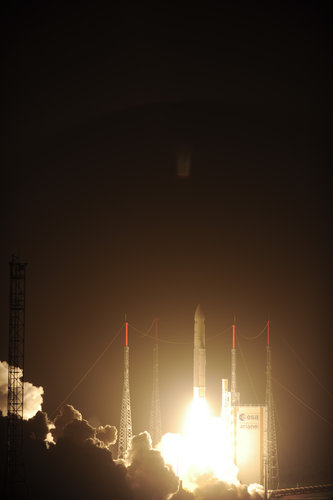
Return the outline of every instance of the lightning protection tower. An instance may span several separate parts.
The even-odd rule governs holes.
[[[159,374],[158,351],[158,321],[156,318],[154,321],[154,335],[153,358],[153,382],[152,395],[151,408],[149,430],[152,440],[152,444],[154,448],[160,441],[162,437],[161,411],[160,408],[159,383]]]
[[[25,279],[27,263],[22,263],[13,255],[10,264],[9,319],[8,371],[7,427],[7,445],[6,466],[5,489],[5,498],[10,499],[19,498],[23,499],[27,497],[27,491],[24,471],[23,448],[23,407],[24,385],[24,347],[25,325]]]
[[[240,395],[238,391],[237,393],[236,371],[236,348],[235,327],[236,319],[234,316],[234,321],[232,327],[233,336],[232,343],[233,341],[231,352],[231,404],[232,406],[236,406],[240,404]]]
[[[123,386],[122,399],[121,412],[119,433],[118,450],[118,459],[125,459],[129,448],[132,435],[132,428],[131,409],[130,398],[129,375],[129,357],[128,334],[128,323],[126,320],[125,325],[125,336],[124,359],[124,373]]]
[[[271,354],[269,320],[267,321],[267,336],[266,359],[266,389],[265,402],[267,410],[266,416],[267,422],[266,430],[267,434],[266,453],[265,480],[265,491],[267,494],[267,490],[272,490],[277,488],[279,483],[279,470],[275,419],[275,408],[272,387],[272,373]]]

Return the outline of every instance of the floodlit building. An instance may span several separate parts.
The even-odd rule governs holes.
[[[221,415],[223,424],[226,428],[229,439],[228,445],[232,459],[239,470],[238,477],[241,482],[247,484],[256,483],[264,485],[265,479],[265,455],[267,434],[266,415],[266,405],[242,405],[232,406],[227,404],[230,399],[230,393],[227,392],[227,380],[223,378],[222,383],[222,408]]]

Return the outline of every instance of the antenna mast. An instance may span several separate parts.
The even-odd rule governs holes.
[[[237,392],[236,373],[236,348],[235,327],[236,319],[234,315],[234,321],[232,326],[233,336],[233,343],[231,351],[231,406],[235,406],[239,405],[240,401],[239,392]]]
[[[270,322],[268,319],[267,326],[267,336],[266,359],[266,389],[265,402],[267,410],[267,434],[266,457],[265,486],[265,491],[276,489],[279,483],[279,470],[275,419],[275,409],[272,386],[272,370],[271,357],[270,334]]]
[[[7,411],[7,445],[6,468],[5,497],[9,499],[14,498],[27,498],[27,488],[25,480],[23,450],[23,418],[24,384],[24,348],[25,326],[25,275],[27,263],[20,263],[16,257],[12,254],[12,259],[9,264],[10,268],[9,316],[9,336],[8,359],[8,388]]]
[[[152,440],[152,444],[154,448],[160,441],[162,437],[161,411],[160,408],[159,381],[159,373],[158,350],[158,319],[154,319],[154,335],[153,358],[153,382],[152,395],[151,408],[149,430]]]
[[[129,448],[132,436],[132,429],[131,408],[130,399],[129,376],[129,356],[128,333],[128,323],[126,320],[125,325],[125,335],[124,358],[124,375],[123,386],[122,399],[121,412],[119,433],[118,450],[118,459],[126,459],[127,452]]]

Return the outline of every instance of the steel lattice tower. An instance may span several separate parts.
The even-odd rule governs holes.
[[[267,336],[266,359],[266,389],[265,402],[267,410],[266,417],[267,421],[266,432],[267,434],[266,443],[265,491],[276,489],[279,483],[279,471],[275,419],[275,410],[272,386],[272,374],[271,353],[269,325],[269,319],[267,325]]]
[[[234,317],[234,322],[232,326],[233,336],[233,346],[231,350],[231,404],[232,406],[236,406],[240,404],[240,396],[239,392],[237,392],[236,369],[236,354],[235,333],[235,323],[236,321]]]
[[[125,324],[125,336],[124,359],[124,375],[123,386],[122,399],[121,412],[119,433],[118,448],[118,459],[126,459],[127,454],[130,444],[132,436],[132,429],[131,408],[130,399],[129,376],[129,357],[128,334],[128,321]]]
[[[154,322],[155,333],[154,337],[153,356],[153,382],[152,395],[151,408],[149,430],[152,440],[152,444],[154,448],[160,441],[162,437],[161,411],[160,408],[159,383],[159,374],[158,351],[158,321],[156,318]]]
[[[9,264],[10,268],[9,315],[9,335],[8,358],[8,389],[7,412],[7,445],[6,468],[5,495],[9,499],[27,497],[27,492],[25,480],[23,454],[23,407],[24,385],[24,347],[25,325],[25,283],[26,263],[20,263],[16,257],[12,255],[12,259]]]

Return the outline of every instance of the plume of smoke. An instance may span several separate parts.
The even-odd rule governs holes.
[[[74,443],[78,444],[82,444],[88,440],[94,440],[95,436],[95,429],[85,420],[75,419],[65,427],[63,433],[63,439],[72,441]]]
[[[196,497],[195,497],[193,493],[186,491],[188,490],[181,489],[173,495],[171,496],[169,500],[195,500]]]
[[[251,498],[254,498],[255,495],[259,495],[259,497],[263,498],[265,494],[264,486],[260,484],[256,483],[255,483],[248,485],[248,492],[252,495]]]
[[[108,425],[104,426],[100,426],[96,428],[96,439],[97,439],[103,443],[104,443],[104,445],[108,447],[116,443],[117,439],[117,431],[116,427]]]
[[[51,431],[55,439],[55,444],[50,445],[47,457],[50,464],[52,483],[57,482],[57,491],[65,492],[65,498],[95,499],[116,498],[120,500],[134,500],[132,492],[126,478],[126,470],[125,465],[114,463],[109,447],[116,442],[117,430],[114,426],[108,425],[95,427],[89,424],[87,420],[83,419],[82,414],[71,405],[65,404],[60,410],[54,421],[54,427]]]
[[[109,445],[116,441],[116,429],[108,425],[95,428],[82,418],[82,414],[70,405],[64,405],[54,422],[57,439],[54,443],[49,444],[45,442],[50,426],[46,413],[40,411],[32,418],[24,423],[23,430],[26,438],[24,451],[25,455],[26,472],[32,499],[41,500],[47,498],[51,500],[80,498],[80,500],[102,500],[114,498],[118,500],[243,500],[257,500],[263,498],[257,493],[251,494],[245,485],[231,485],[206,474],[199,477],[196,490],[191,493],[181,489],[177,491],[178,479],[170,466],[166,465],[159,451],[152,449],[150,435],[146,432],[133,437],[129,454],[129,463],[128,467],[113,460]],[[0,438],[5,442],[6,430],[6,417],[0,417]],[[0,477],[5,469],[2,454],[0,454]]]
[[[110,425],[94,427],[88,423],[88,421],[82,418],[82,414],[71,405],[70,404],[66,404],[61,407],[59,414],[56,417],[53,424],[54,428],[50,430],[53,437],[56,442],[60,439],[68,440],[78,444],[88,441],[100,447],[108,448],[116,442],[117,438],[117,431],[116,427]]]
[[[61,408],[59,413],[54,420],[54,428],[50,430],[53,437],[56,442],[58,438],[63,437],[64,429],[75,420],[82,420],[82,414],[71,405],[65,403]]]
[[[160,452],[152,448],[151,437],[147,431],[133,437],[131,442],[131,446],[128,457],[130,464],[127,469],[127,479],[134,494],[135,500],[165,500],[178,489],[178,479],[170,466],[166,465]]]
[[[212,477],[210,478],[202,478],[202,484],[194,491],[194,495],[195,499],[206,500],[262,500],[262,496],[254,490],[251,494],[248,490],[247,485],[241,484],[230,484],[226,482],[217,479],[217,478]]]
[[[43,397],[44,391],[42,387],[37,387],[29,382],[24,382],[23,388],[24,392],[23,411],[23,416],[26,421],[31,418],[39,411],[41,411],[43,401]],[[5,361],[0,361],[0,410],[2,411],[3,415],[7,415],[7,406],[8,384],[8,363]]]
[[[49,430],[50,423],[48,417],[46,413],[39,410],[32,418],[24,422],[24,432],[29,438],[33,440],[46,441]]]

